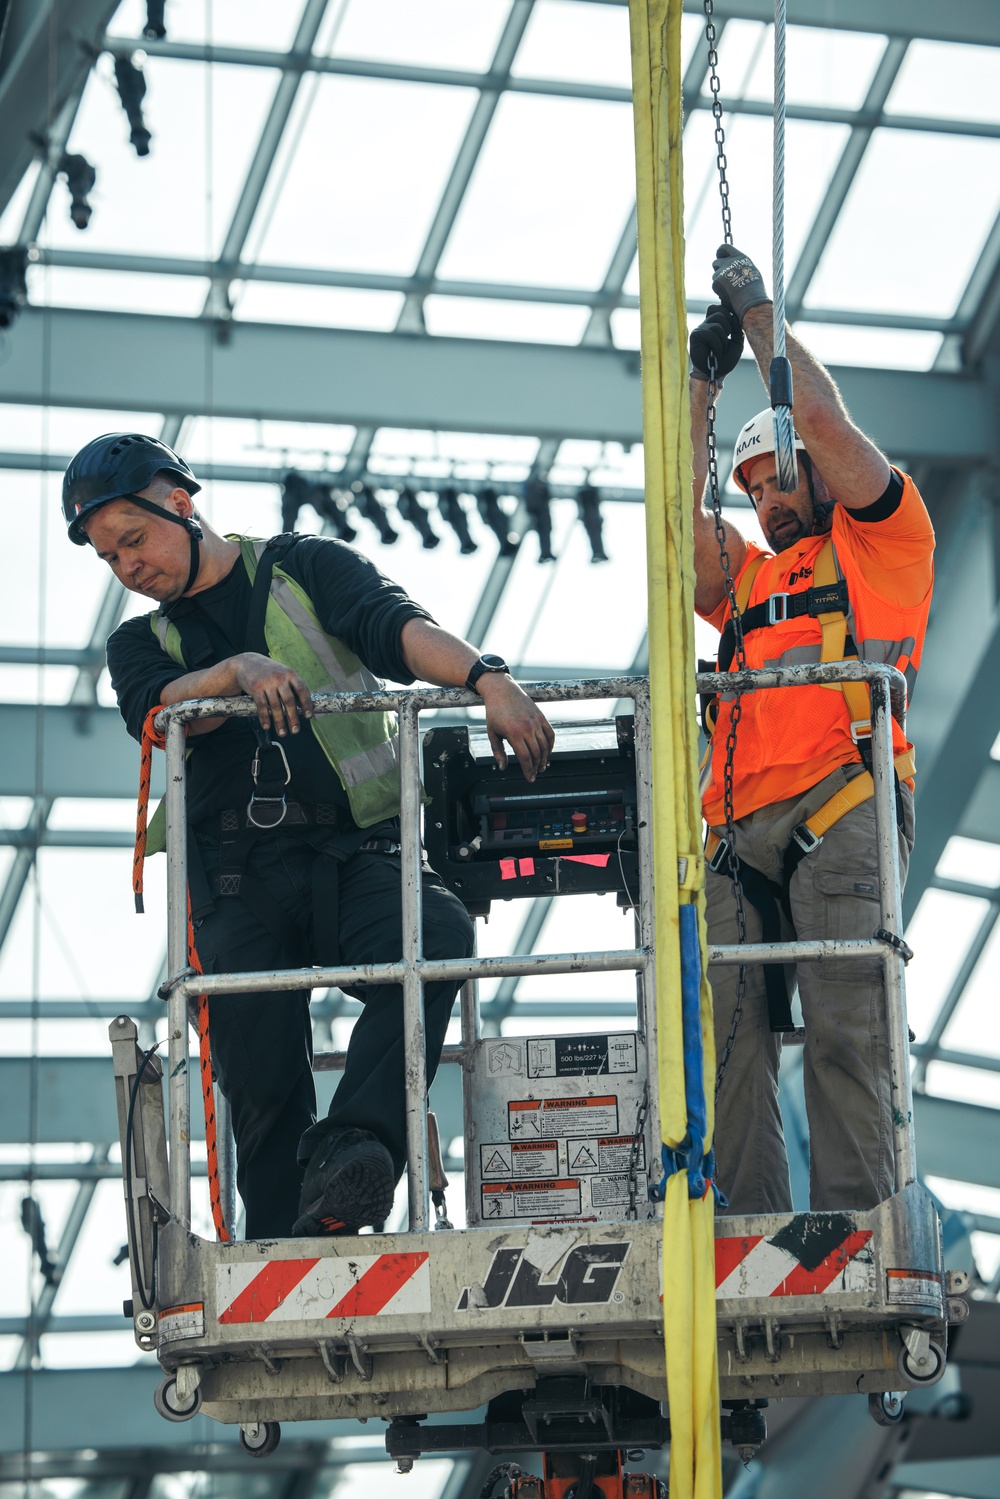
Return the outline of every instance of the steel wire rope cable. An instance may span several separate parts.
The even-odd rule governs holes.
[[[197,997],[197,1030],[199,1050],[199,1068],[204,1114],[206,1146],[206,1166],[211,1217],[219,1242],[231,1242],[232,1234],[225,1221],[219,1173],[218,1126],[215,1100],[215,1083],[211,1052],[208,997],[203,993]],[[214,179],[213,0],[205,0],[206,35],[204,161],[205,185],[205,259],[211,261],[214,249]],[[204,366],[206,443],[209,464],[211,468],[214,431],[214,331],[213,320],[205,319],[205,361]],[[197,952],[188,890],[186,914],[188,963],[196,973],[203,972]],[[147,736],[144,727],[141,781],[148,797]]]
[[[714,1274],[714,1201],[705,1181],[705,1141],[710,1138],[714,1063],[711,1002],[703,937],[704,869],[697,781],[697,729],[689,707],[695,695],[694,575],[682,195],[683,116],[680,63],[682,0],[630,0],[637,195],[649,619],[656,1000],[656,1095],[664,1170],[662,1235],[664,1352],[671,1419],[671,1499],[717,1499],[721,1494],[721,1424]]]
[[[784,268],[784,167],[786,0],[775,0],[774,45],[773,193],[772,198],[773,269],[773,338],[769,385],[774,424],[774,436],[778,489],[790,494],[797,488],[798,480],[792,416],[792,374],[786,355]]]
[[[29,870],[32,898],[28,1105],[28,1158],[26,1180],[27,1195],[22,1202],[22,1222],[32,1238],[27,1265],[28,1312],[23,1346],[25,1353],[22,1440],[22,1468],[25,1499],[32,1494],[31,1470],[35,1367],[38,1356],[38,1300],[34,1288],[34,1256],[37,1251],[41,1265],[44,1243],[40,1232],[40,1212],[34,1199],[35,1173],[40,1117],[41,892],[36,843]],[[41,380],[41,449],[43,461],[38,508],[37,625],[39,643],[43,647],[46,633],[48,569],[48,478],[49,414],[52,378],[52,335],[48,269],[43,274]],[[45,665],[44,650],[40,650],[36,673],[36,716],[33,805],[36,810],[44,806]],[[47,49],[47,129],[51,133],[56,111],[56,6],[51,6],[48,18]],[[27,1220],[24,1212],[30,1201],[34,1205]]]
[[[746,669],[745,644],[741,613],[737,600],[722,511],[716,430],[716,401],[721,388],[714,355],[710,355],[706,428],[708,487],[720,564],[734,633],[736,670],[740,673]],[[734,900],[738,944],[747,943],[746,907],[735,843],[734,766],[738,730],[742,715],[742,692],[738,687],[733,694],[726,737],[723,773],[723,807],[728,849],[728,865]],[[724,244],[733,245],[725,132],[721,100],[713,0],[704,0],[705,28],[716,154]],[[714,1092],[717,1101],[743,1017],[747,976],[746,965],[738,966],[736,1001],[728,1035],[718,1062]]]

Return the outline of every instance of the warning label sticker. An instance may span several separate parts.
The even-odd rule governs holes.
[[[596,1208],[613,1204],[623,1204],[629,1202],[629,1176],[625,1173],[610,1175],[595,1175],[590,1179],[591,1199],[592,1206]]]
[[[602,1096],[512,1101],[508,1103],[508,1132],[511,1140],[536,1139],[573,1136],[602,1136],[618,1134],[618,1099],[613,1095]]]
[[[590,1035],[532,1039],[527,1045],[528,1073],[529,1077],[553,1077],[630,1073],[637,1072],[636,1035],[631,1032],[614,1035]]]
[[[161,1340],[202,1337],[205,1333],[204,1303],[192,1303],[168,1307],[159,1311],[157,1321],[158,1333]]]
[[[481,1190],[483,1219],[524,1218],[536,1219],[558,1217],[579,1216],[581,1212],[581,1194],[579,1180],[558,1179],[548,1182],[519,1181],[483,1183]]]
[[[480,1145],[481,1177],[487,1179],[515,1176],[519,1178],[550,1177],[554,1178],[559,1175],[558,1144],[557,1140],[539,1140],[527,1139],[512,1143],[502,1142]]]
[[[887,1279],[887,1298],[890,1303],[926,1302],[935,1305],[939,1303],[942,1293],[942,1284],[940,1275],[934,1272],[911,1269],[888,1269],[886,1273]]]
[[[630,1169],[632,1165],[633,1137],[625,1135],[582,1139],[568,1139],[567,1144],[567,1164],[570,1171],[577,1175],[598,1172],[610,1172]],[[636,1168],[645,1170],[645,1150],[644,1141],[640,1139],[637,1143]]]

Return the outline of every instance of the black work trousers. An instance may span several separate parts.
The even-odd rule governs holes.
[[[210,1033],[216,1077],[230,1105],[236,1143],[238,1188],[246,1209],[246,1238],[287,1237],[298,1214],[302,1170],[321,1140],[350,1127],[370,1130],[390,1151],[398,1180],[406,1164],[402,986],[366,985],[356,991],[365,1004],[351,1035],[345,1070],[326,1118],[317,1122],[308,991],[219,996],[210,1001]],[[338,911],[313,910],[314,862],[334,855],[302,837],[275,835],[255,842],[245,869],[300,928],[309,962],[330,951],[330,922],[336,922],[341,964],[393,962],[402,956],[401,871],[399,856],[359,852],[339,861]],[[196,925],[196,944],[205,972],[247,972],[302,964],[302,950],[290,955],[237,896],[216,897],[213,908]],[[473,926],[463,905],[428,868],[423,875],[424,956],[433,959],[468,957],[473,949]],[[428,1084],[435,1075],[458,984],[441,983],[424,986]],[[211,891],[218,892],[219,850],[198,842]]]

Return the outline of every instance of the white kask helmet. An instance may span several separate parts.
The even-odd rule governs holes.
[[[762,455],[775,452],[774,415],[771,408],[765,408],[745,424],[738,435],[734,449],[732,465],[732,479],[749,495],[749,489],[743,478],[741,470],[744,463]],[[794,448],[805,453],[805,445],[796,432]]]

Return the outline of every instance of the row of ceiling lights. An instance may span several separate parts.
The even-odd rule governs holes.
[[[376,495],[376,487],[385,492],[383,481],[375,479],[356,480],[347,488],[339,488],[293,469],[282,480],[282,528],[294,531],[302,505],[310,504],[334,536],[351,543],[358,535],[352,519],[359,516],[373,525],[383,545],[393,545],[398,539],[390,507]],[[475,503],[479,516],[498,539],[501,557],[514,557],[527,530],[538,534],[540,563],[556,560],[552,549],[551,491],[547,482],[537,478],[526,481],[511,499],[520,503],[522,518],[520,533],[512,527],[514,518],[502,504],[500,492],[489,483],[465,492]],[[442,538],[430,523],[434,511],[456,535],[462,554],[472,554],[479,548],[469,529],[469,511],[459,489],[448,483],[435,490],[417,489],[403,482],[395,491],[394,514],[416,530],[425,549],[437,548]],[[576,497],[579,516],[590,543],[593,563],[606,561],[599,490],[588,483],[580,487]]]

